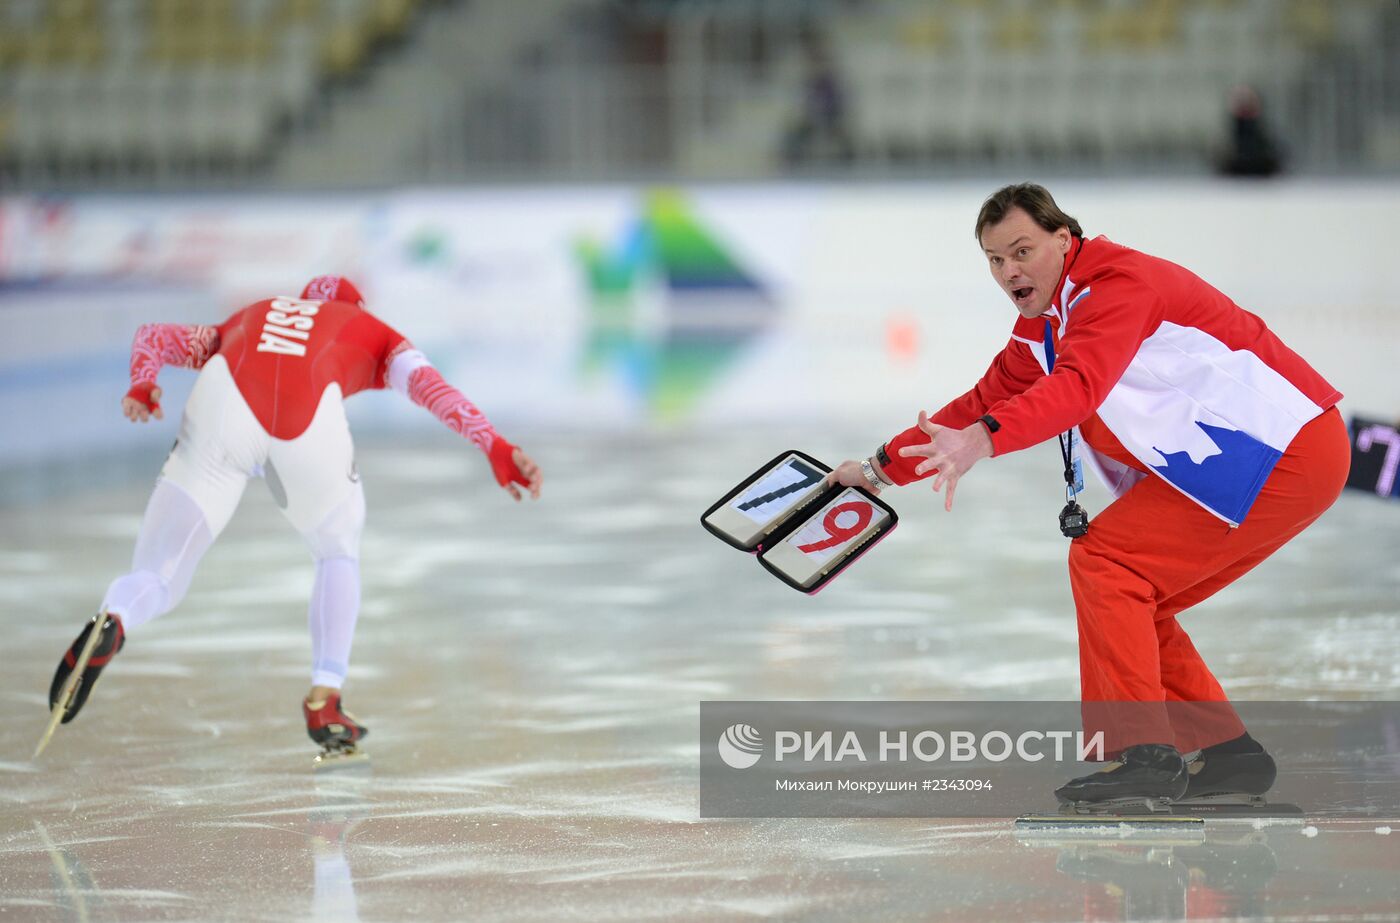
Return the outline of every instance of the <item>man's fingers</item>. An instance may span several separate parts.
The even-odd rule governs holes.
[[[918,419],[918,425],[921,431],[932,437],[944,429],[945,427],[931,422],[926,412],[921,410]]]
[[[945,511],[951,512],[957,480],[953,478],[949,483],[945,498]]]
[[[160,406],[156,405],[151,411],[152,415],[157,419],[163,419],[163,412]]]
[[[512,483],[506,483],[505,488],[512,497],[517,502],[521,500],[521,494],[518,488]]]
[[[945,473],[948,467],[946,460],[941,458],[930,457],[915,468],[915,474],[921,475],[931,472]]]

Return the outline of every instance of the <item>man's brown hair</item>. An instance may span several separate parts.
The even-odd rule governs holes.
[[[1047,189],[1037,184],[1027,182],[1004,186],[985,200],[978,215],[975,230],[975,238],[980,242],[981,233],[987,226],[1001,223],[1012,208],[1021,208],[1043,229],[1052,233],[1066,226],[1074,237],[1083,238],[1083,232],[1077,220],[1060,209]]]

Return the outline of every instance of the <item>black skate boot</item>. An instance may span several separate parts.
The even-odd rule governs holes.
[[[1182,755],[1174,746],[1159,744],[1141,744],[1126,748],[1115,762],[1110,763],[1102,770],[1072,780],[1056,790],[1055,795],[1061,804],[1091,807],[1138,803],[1150,809],[1178,799],[1185,793],[1188,783],[1187,767]]]
[[[119,616],[108,615],[103,625],[100,639],[79,680],[62,719],[64,725],[74,719],[86,702],[102,671],[124,644],[124,631]],[[83,649],[100,615],[90,620],[58,665],[51,684],[49,695],[50,709],[61,707],[58,701],[65,683],[71,674]]]
[[[1277,767],[1271,756],[1250,738],[1256,749],[1246,752],[1223,751],[1213,747],[1204,748],[1188,766],[1189,781],[1183,799],[1236,797],[1242,800],[1259,800],[1272,787],[1277,775]]]
[[[351,715],[342,709],[340,695],[335,693],[330,695],[320,707],[314,709],[304,701],[303,708],[308,734],[314,742],[322,746],[325,751],[353,751],[358,741],[367,735],[367,728],[362,725]]]

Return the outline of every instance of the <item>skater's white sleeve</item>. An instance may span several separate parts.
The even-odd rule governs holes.
[[[411,347],[396,351],[390,358],[387,372],[385,378],[391,388],[411,398],[410,381],[414,372],[423,367],[432,368],[431,363],[421,351]]]

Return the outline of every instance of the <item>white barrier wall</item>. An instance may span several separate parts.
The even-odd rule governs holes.
[[[130,335],[141,321],[216,322],[249,300],[297,291],[310,275],[340,271],[359,282],[373,310],[408,335],[489,414],[517,426],[703,426],[801,419],[867,423],[875,441],[971,386],[1006,338],[1015,312],[990,278],[970,230],[980,203],[997,181],[948,184],[708,186],[693,188],[568,187],[409,191],[373,197],[0,200],[0,463],[26,462],[172,438],[173,426],[133,428],[117,414]],[[1347,394],[1346,409],[1400,417],[1400,377],[1393,369],[1400,338],[1400,301],[1389,265],[1400,248],[1400,183],[1150,183],[1068,181],[1051,184],[1057,199],[1087,230],[1187,265],[1266,321]],[[358,425],[437,425],[420,410],[367,396],[350,404]],[[161,381],[177,403],[192,374],[168,369]]]

